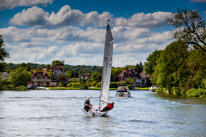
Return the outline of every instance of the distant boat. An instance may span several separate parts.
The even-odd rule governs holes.
[[[104,51],[103,66],[102,78],[101,87],[100,98],[99,102],[99,106],[98,108],[94,108],[92,113],[88,112],[83,109],[81,110],[86,114],[84,115],[91,116],[102,116],[107,114],[108,112],[109,111],[104,112],[100,112],[103,108],[107,106],[109,98],[109,90],[111,75],[112,62],[113,50],[113,37],[111,31],[110,26],[111,25],[107,24],[106,34],[105,45]]]
[[[131,97],[131,92],[130,94],[128,86],[118,86],[118,88],[115,95],[116,98],[126,98]]]
[[[155,89],[157,89],[157,85],[152,85],[149,89],[150,92],[155,92]]]

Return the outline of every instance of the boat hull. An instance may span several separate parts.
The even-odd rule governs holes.
[[[86,116],[93,117],[100,117],[105,116],[108,112],[109,111],[103,112],[98,111],[88,112],[84,110],[86,109],[81,108],[83,109],[81,109]]]
[[[118,92],[117,90],[117,93],[115,95],[116,98],[127,98],[131,97],[131,95],[129,91],[125,92]]]

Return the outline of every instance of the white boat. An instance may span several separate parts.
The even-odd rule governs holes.
[[[131,97],[131,94],[130,94],[128,86],[118,86],[118,88],[115,95],[116,98],[126,98]]]
[[[152,85],[149,89],[150,92],[155,92],[155,89],[157,89],[157,86],[156,85]]]
[[[105,46],[104,50],[103,67],[102,75],[101,90],[100,94],[99,107],[95,108],[93,108],[93,111],[91,113],[86,111],[83,109],[82,110],[85,114],[87,116],[103,116],[107,114],[108,112],[109,111],[104,112],[100,112],[103,108],[107,106],[109,98],[109,90],[111,74],[112,63],[113,49],[113,37],[111,31],[110,26],[111,25],[107,24],[106,33]]]

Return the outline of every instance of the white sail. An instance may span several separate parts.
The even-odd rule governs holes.
[[[101,87],[100,98],[99,107],[100,105],[100,110],[101,110],[107,105],[109,97],[109,90],[111,74],[112,63],[113,49],[113,39],[111,31],[110,26],[111,25],[107,24],[106,36],[105,43],[104,56],[103,63],[102,80]]]

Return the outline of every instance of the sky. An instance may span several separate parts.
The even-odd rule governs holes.
[[[70,65],[95,65],[102,66],[103,62],[103,55],[107,21],[109,18],[114,40],[114,44],[113,67],[122,67],[126,65],[135,65],[141,61],[144,63],[149,55],[156,50],[162,50],[169,44],[175,40],[172,35],[176,29],[168,25],[165,19],[172,17],[179,7],[181,9],[197,10],[205,20],[206,18],[206,0],[137,0],[0,0],[0,35],[2,35],[5,43],[5,47],[10,56],[11,57],[5,59],[6,62],[19,63],[28,63],[28,62],[44,64],[49,64],[54,60],[61,60]]]

